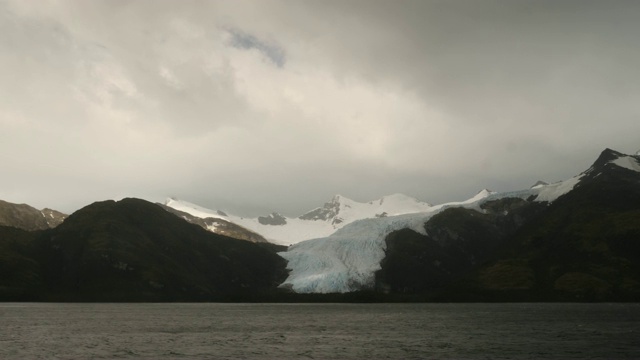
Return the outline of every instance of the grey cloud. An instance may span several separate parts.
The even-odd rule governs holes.
[[[276,210],[293,216],[320,204],[336,192],[363,201],[400,191],[432,203],[465,199],[484,187],[500,191],[528,187],[537,180],[558,181],[585,169],[606,146],[633,153],[640,147],[637,135],[640,131],[640,55],[638,14],[640,4],[633,1],[317,1],[313,2],[267,1],[202,2],[198,1],[65,1],[37,4],[15,0],[0,2],[0,105],[0,157],[5,171],[0,182],[0,198],[70,211],[89,201],[118,196],[137,196],[155,200],[174,195],[203,205],[256,214]]]
[[[235,47],[248,50],[251,49],[255,49],[260,52],[275,65],[281,68],[286,64],[286,58],[284,49],[275,45],[267,43],[250,34],[245,33],[237,29],[230,29],[229,32],[231,35],[231,45]]]
[[[487,146],[475,149],[494,156],[507,149],[509,143],[528,141],[528,132],[541,132],[530,136],[550,143],[541,149],[549,160],[561,152],[574,151],[571,146],[597,151],[607,142],[613,141],[624,147],[635,140],[628,136],[616,139],[617,127],[638,130],[637,109],[633,100],[640,92],[640,73],[637,66],[640,54],[636,38],[640,32],[635,16],[639,9],[638,3],[629,1],[600,2],[570,1],[557,2],[543,1],[457,1],[445,2],[415,1],[379,2],[331,2],[313,3],[319,19],[338,19],[333,23],[311,22],[318,27],[317,33],[327,33],[317,41],[330,50],[338,71],[347,74],[357,73],[375,83],[393,82],[417,92],[426,103],[450,114],[450,121],[463,134],[479,122],[491,130],[477,134],[487,138]],[[605,142],[595,139],[607,133]]]
[[[99,105],[130,113],[132,120],[152,126],[158,122],[168,124],[177,135],[193,136],[218,129],[223,126],[238,126],[252,119],[251,111],[235,88],[232,65],[222,55],[217,69],[211,69],[209,62],[212,55],[221,55],[215,37],[217,28],[205,28],[203,32],[209,31],[213,36],[188,33],[198,31],[199,23],[189,17],[189,12],[174,12],[168,9],[171,4],[160,2],[154,3],[102,2],[98,1],[89,3],[72,2],[68,4],[83,15],[78,17],[39,18],[13,17],[12,22],[20,24],[32,22],[37,24],[37,37],[17,41],[14,34],[20,31],[8,32],[20,45],[11,50],[20,57],[31,51],[42,52],[53,46],[57,47],[43,56],[34,53],[39,69],[60,78],[56,86],[72,87],[87,99]],[[145,20],[140,18],[141,11],[150,11],[149,5],[154,9]],[[182,21],[187,29],[176,29],[175,21]],[[134,93],[128,93],[117,80],[122,80]],[[54,61],[60,59],[60,65],[73,68],[66,72]],[[17,72],[21,77],[34,71]],[[171,74],[172,79],[168,79],[166,74]]]

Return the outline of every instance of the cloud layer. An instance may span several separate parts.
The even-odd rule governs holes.
[[[168,196],[251,215],[272,210],[294,215],[317,206],[337,192],[364,202],[397,191],[434,203],[467,198],[485,186],[499,192],[526,187],[538,180],[558,181],[585,169],[606,146],[630,153],[640,149],[640,52],[637,2],[541,1],[241,1],[52,1],[32,2],[0,0],[0,158],[4,175],[0,179],[0,199],[72,211],[95,200],[133,196],[159,201]]]

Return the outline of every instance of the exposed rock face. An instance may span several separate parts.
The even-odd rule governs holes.
[[[41,211],[27,204],[15,204],[0,200],[0,225],[5,226],[10,226],[29,231],[38,230],[42,230],[55,227],[62,223],[67,216],[67,215],[57,211],[49,209],[44,209]]]
[[[319,220],[326,221],[335,218],[338,214],[340,210],[340,196],[335,195],[330,202],[325,203],[323,207],[315,209],[299,217],[300,219],[305,220]]]
[[[273,226],[283,225],[287,224],[286,218],[280,214],[275,212],[274,212],[269,215],[265,217],[260,216],[259,218],[258,216],[258,221],[260,224],[267,225],[275,225]]]

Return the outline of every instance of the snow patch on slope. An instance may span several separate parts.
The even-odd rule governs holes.
[[[610,162],[620,167],[634,171],[639,172],[640,172],[640,165],[635,157],[629,156],[623,156],[611,161]]]
[[[515,198],[528,199],[535,196],[535,201],[542,202],[553,202],[561,196],[571,191],[580,181],[586,174],[582,174],[567,180],[549,184],[545,184],[539,183],[529,189],[499,193],[491,192],[486,196],[485,201],[490,201],[503,199],[506,198]],[[475,202],[476,209],[479,209],[479,205],[483,203],[484,201],[480,202]]]
[[[217,218],[227,220],[224,216],[219,215],[216,211],[211,210],[186,201],[180,200],[174,198],[170,198],[165,201],[165,205],[177,210],[184,212],[196,217],[201,218]]]
[[[260,224],[256,219],[250,218],[240,218],[233,216],[229,216],[230,221],[247,228],[258,233],[274,244],[289,245],[305,240],[314,238],[328,236],[337,230],[331,223],[323,221],[312,221],[295,218],[286,218],[286,225],[268,225]]]
[[[571,191],[580,181],[580,180],[585,174],[581,174],[567,180],[547,185],[534,189],[539,191],[535,200],[541,202],[545,201],[548,202],[552,202],[561,196]]]

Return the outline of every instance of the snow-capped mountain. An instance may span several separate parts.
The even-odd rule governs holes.
[[[221,219],[245,228],[261,235],[272,243],[284,245],[288,245],[311,239],[329,236],[337,230],[354,221],[369,218],[379,218],[419,212],[431,211],[432,205],[401,194],[393,194],[364,204],[339,195],[334,196],[329,202],[298,217],[293,218],[287,217],[275,212],[268,215],[255,218],[245,218],[217,210],[210,210],[188,202],[171,198],[166,200],[165,205],[199,218],[206,218]],[[216,226],[208,226],[208,230],[216,232]]]
[[[487,213],[482,205],[492,201],[511,198],[529,201],[536,203],[551,203],[563,195],[568,193],[580,183],[581,179],[593,171],[593,167],[581,174],[567,180],[549,184],[538,182],[532,188],[513,192],[497,193],[485,189],[466,201],[441,204],[426,208],[423,212],[383,218],[369,218],[350,223],[329,236],[301,242],[292,246],[285,252],[278,253],[288,261],[289,278],[280,286],[301,293],[343,293],[372,287],[375,282],[375,272],[381,269],[380,263],[385,256],[386,245],[385,240],[390,233],[403,229],[410,229],[420,234],[426,235],[425,224],[434,216],[449,208],[459,207],[476,210],[481,213]],[[625,168],[640,171],[637,157],[620,155],[609,163]]]
[[[488,259],[494,246],[502,246],[514,236],[522,238],[528,235],[515,234],[523,224],[536,218],[542,235],[526,240],[525,244],[554,237],[554,229],[558,229],[558,209],[562,209],[564,218],[580,211],[583,203],[591,205],[580,218],[562,220],[575,227],[563,231],[579,238],[583,233],[570,233],[586,226],[582,221],[590,217],[589,208],[607,214],[608,209],[625,209],[629,207],[622,192],[635,193],[640,179],[640,155],[626,155],[606,149],[589,169],[569,179],[549,184],[539,181],[529,189],[499,193],[484,189],[468,200],[435,205],[420,202],[402,195],[394,195],[366,203],[360,203],[341,196],[336,196],[322,207],[312,210],[297,218],[289,218],[276,213],[254,219],[244,218],[202,208],[196,205],[173,199],[167,201],[168,206],[201,217],[218,217],[255,231],[273,242],[291,245],[287,251],[278,253],[288,261],[289,275],[280,287],[300,293],[341,293],[373,288],[385,284],[376,277],[383,269],[382,265],[395,250],[387,248],[389,239],[399,233],[410,237],[399,240],[405,247],[417,238],[424,248],[416,261],[410,251],[403,259],[415,262],[405,275],[421,271],[419,266],[429,266],[430,271],[440,271],[440,280],[452,276],[450,271],[470,271],[479,267],[478,259]],[[514,280],[515,289],[530,288],[539,279],[530,280],[531,266],[511,259],[486,273],[482,279],[492,279],[487,286],[508,287],[510,283],[503,284],[502,270],[511,275],[511,268],[523,278]],[[606,223],[606,227],[626,226],[635,222],[620,222],[614,217]],[[592,278],[575,273],[569,266],[566,278]],[[391,288],[399,283],[396,279],[387,282]],[[562,281],[546,286],[564,287]],[[447,262],[445,268],[439,268],[441,260]],[[387,268],[385,277],[394,273]],[[599,194],[601,186],[608,192]],[[460,268],[460,260],[464,263],[464,269]],[[537,256],[533,250],[528,256]],[[568,256],[563,262],[572,262]]]
[[[335,196],[322,207],[314,209],[299,217],[299,219],[305,220],[324,221],[338,227],[342,224],[365,218],[383,217],[391,215],[397,215],[427,211],[433,206],[402,194],[393,194],[374,201],[366,203],[360,203],[352,200],[340,195]]]

